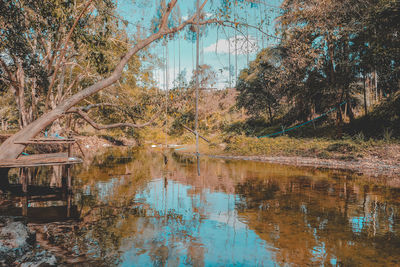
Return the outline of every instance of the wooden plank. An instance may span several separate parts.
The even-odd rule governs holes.
[[[35,138],[33,139],[29,139],[32,141],[71,141],[75,142],[77,140],[73,138]]]
[[[0,163],[0,168],[9,168],[30,167],[42,166],[57,165],[62,165],[75,164],[82,163],[82,159],[74,157],[70,157],[65,153],[53,153],[51,154],[38,154],[26,156],[21,156],[17,159],[1,160]]]
[[[71,139],[65,138],[65,139],[47,138],[41,138],[39,139],[31,139],[27,141],[16,141],[13,143],[18,144],[57,144],[72,144],[76,142],[76,140],[75,139]]]
[[[37,154],[25,155],[21,155],[16,159],[21,160],[29,160],[46,159],[57,158],[66,157],[68,156],[67,153],[63,152],[60,152],[58,153]],[[11,161],[14,161],[14,159],[11,159]]]

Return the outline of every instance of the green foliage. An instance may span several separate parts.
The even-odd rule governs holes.
[[[248,114],[255,117],[267,117],[276,124],[294,125],[322,114],[334,107],[338,107],[338,112],[332,113],[327,123],[327,133],[329,136],[330,120],[335,114],[338,127],[348,118],[352,122],[363,107],[363,83],[367,83],[367,94],[374,95],[375,101],[382,101],[382,96],[392,95],[399,90],[400,78],[400,55],[398,34],[400,2],[393,0],[374,1],[372,0],[318,1],[286,0],[282,4],[282,12],[278,20],[277,32],[283,37],[275,48],[261,51],[250,65],[241,72],[237,85],[238,92],[237,105],[245,108]],[[378,116],[380,107],[367,119],[352,124],[347,128],[356,127],[346,132],[352,134],[363,131],[366,136],[383,136],[385,129],[393,129],[392,136],[398,136],[395,104],[392,113],[385,112]],[[294,135],[312,132],[300,129]],[[378,122],[378,127],[373,126],[374,121]],[[338,106],[345,101],[347,105]]]
[[[21,126],[25,126],[43,114],[49,109],[54,108],[61,102],[79,91],[110,75],[123,54],[127,51],[134,41],[129,38],[125,28],[121,27],[114,1],[109,0],[93,1],[87,10],[83,9],[87,2],[71,0],[61,1],[34,1],[30,0],[16,1],[10,1],[0,0],[0,91],[7,107],[2,108],[0,117],[15,127],[17,123]],[[140,55],[132,57],[128,63],[117,86],[108,87],[108,90],[86,99],[82,106],[95,103],[108,103],[107,107],[102,106],[98,108],[91,110],[89,115],[100,124],[106,124],[124,121],[135,122],[139,120],[145,120],[157,110],[157,98],[153,97],[155,92],[151,75],[151,69],[144,68],[141,62],[143,58],[148,57],[148,52],[144,50]],[[72,32],[71,37],[66,44],[68,34],[78,17],[78,25]],[[49,91],[49,84],[54,78],[54,86]],[[73,123],[80,125],[79,121],[74,118]],[[63,48],[66,56],[61,58]],[[9,113],[10,109],[20,114]],[[59,122],[63,127],[64,122],[62,118]]]
[[[240,135],[243,134],[247,136],[261,136],[261,135],[279,130],[279,126],[271,126],[271,124],[264,119],[262,118],[257,118],[251,117],[244,121],[237,121],[232,123],[228,125],[223,129],[225,133],[230,134],[236,134]]]
[[[184,112],[180,114],[174,119],[170,128],[169,133],[171,135],[179,135],[183,134],[186,130],[181,126],[183,125],[192,127],[195,117],[194,109],[193,111],[191,108],[191,110]]]
[[[279,71],[276,62],[279,57],[274,49],[265,49],[258,54],[256,59],[251,63],[249,68],[242,70],[236,87],[239,93],[237,97],[237,104],[239,108],[245,108],[248,114],[252,116],[257,117],[263,114],[268,114],[271,122],[275,116],[279,107],[280,96],[278,88],[280,84],[277,76]]]
[[[361,117],[355,120],[351,124],[346,125],[345,130],[348,133],[352,135],[362,132],[365,137],[369,137],[382,138],[386,140],[390,140],[392,138],[400,138],[400,93],[397,94],[376,106],[374,107],[373,111],[366,116]]]
[[[344,141],[340,141],[332,144],[327,147],[327,151],[334,152],[340,152],[342,153],[353,152],[357,150],[356,147],[348,142]]]

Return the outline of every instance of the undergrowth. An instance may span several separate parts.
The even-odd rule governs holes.
[[[368,154],[370,149],[377,146],[385,145],[387,143],[383,140],[376,140],[370,139],[366,141],[361,141],[357,138],[352,138],[348,137],[340,140],[335,140],[323,138],[293,138],[286,136],[282,136],[274,138],[258,138],[241,135],[239,136],[230,137],[226,140],[227,144],[224,152],[229,154],[240,155],[274,156],[296,156],[339,159],[344,160],[354,160],[362,158]]]

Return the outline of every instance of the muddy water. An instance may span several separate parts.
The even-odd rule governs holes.
[[[195,159],[172,153],[163,154],[155,150],[131,151],[110,150],[74,170],[74,181],[73,194],[68,197],[68,205],[61,201],[32,201],[28,206],[28,222],[35,207],[64,207],[59,216],[45,222],[33,220],[28,225],[37,232],[40,245],[59,256],[59,261],[68,264],[78,263],[111,266],[224,266],[228,265],[263,266],[396,266],[400,266],[400,190],[394,186],[397,181],[376,181],[348,173],[307,169],[245,161],[232,161],[204,158],[200,160],[200,176],[197,176],[197,168]],[[33,183],[49,185],[55,181],[47,171]]]

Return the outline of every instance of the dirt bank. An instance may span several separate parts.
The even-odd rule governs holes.
[[[353,161],[348,161],[332,159],[325,159],[308,157],[288,156],[247,156],[227,155],[205,154],[201,154],[204,156],[215,158],[235,160],[247,160],[264,162],[295,166],[306,167],[323,168],[343,170],[350,170],[363,175],[372,176],[383,176],[396,178],[400,178],[400,164],[395,162],[388,162],[387,160],[383,161],[378,158],[371,158]],[[191,152],[185,152],[175,151],[178,153],[193,155],[195,154]]]

